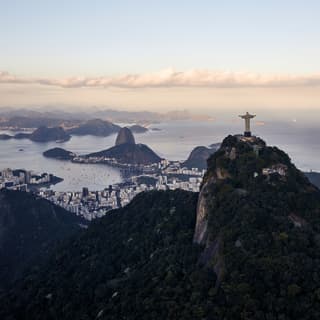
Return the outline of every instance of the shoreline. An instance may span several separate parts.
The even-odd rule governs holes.
[[[50,188],[52,186],[64,181],[64,179],[60,177],[54,176],[52,176],[52,181],[44,183],[34,184],[27,184],[29,190],[32,191],[37,191],[38,189],[45,188]]]

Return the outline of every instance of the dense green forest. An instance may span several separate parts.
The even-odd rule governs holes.
[[[224,141],[219,151],[210,157],[202,188],[207,188],[200,195],[179,190],[173,191],[157,191],[139,194],[130,204],[121,209],[112,211],[69,240],[64,241],[47,262],[31,272],[8,292],[0,297],[0,319],[176,319],[215,320],[252,319],[279,320],[300,319],[307,320],[320,319],[320,192],[291,162],[288,156],[278,148],[266,146],[262,140],[242,141],[237,137],[229,136]],[[206,241],[200,245],[193,242],[196,223],[197,201],[205,199],[205,216],[208,220]]]
[[[12,282],[20,277],[25,269],[49,255],[55,243],[75,233],[81,229],[80,225],[87,225],[86,221],[80,217],[74,215],[60,207],[56,206],[44,199],[38,199],[30,193],[16,191],[12,191],[4,189],[0,191],[0,292],[9,286]]]
[[[129,205],[122,209],[113,211],[103,218],[91,224],[88,230],[68,242],[55,253],[45,267],[31,274],[8,297],[1,300],[1,319],[35,319],[94,319],[100,314],[99,318],[114,319],[126,318],[130,319],[175,318],[184,315],[186,319],[194,319],[199,310],[190,311],[196,301],[200,302],[202,296],[207,294],[211,287],[214,287],[215,279],[213,272],[196,272],[196,267],[199,248],[192,244],[193,231],[195,222],[197,194],[180,191],[151,192],[138,195]],[[207,299],[203,299],[203,305],[207,305]]]
[[[209,238],[207,248],[218,239],[223,243],[220,253],[205,259],[206,265],[215,264],[214,258],[223,260],[221,290],[227,303],[220,307],[224,318],[231,319],[316,319],[320,317],[320,193],[292,163],[287,155],[276,147],[267,147],[261,139],[257,141],[259,151],[255,152],[252,143],[239,142],[237,138],[231,136],[225,139],[220,150],[209,159],[207,173],[203,183],[213,181],[209,186],[208,203],[209,223],[208,228]],[[264,168],[270,168],[280,164],[286,168],[284,175],[274,173],[267,175],[262,174]],[[217,170],[224,172],[224,179],[217,179],[216,174]]]

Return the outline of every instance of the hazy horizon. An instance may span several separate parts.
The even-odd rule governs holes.
[[[56,1],[52,3],[35,0],[31,1],[3,1],[0,16],[1,59],[0,64],[0,106],[48,106],[55,105],[88,107],[95,105],[121,109],[163,112],[174,109],[185,109],[206,112],[217,109],[222,110],[247,109],[259,112],[319,110],[320,97],[320,48],[318,38],[320,24],[317,15],[320,5],[318,1],[310,1],[306,4],[299,1],[269,1],[263,4],[250,1],[203,1],[199,3],[181,1],[154,3],[147,1],[132,2],[128,1]]]

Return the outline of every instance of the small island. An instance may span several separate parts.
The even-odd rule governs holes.
[[[73,153],[62,148],[60,148],[56,147],[58,148],[53,148],[43,152],[43,156],[47,157],[48,158],[52,158],[60,160],[71,160],[77,155]]]

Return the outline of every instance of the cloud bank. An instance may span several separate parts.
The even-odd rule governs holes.
[[[265,74],[241,72],[233,72],[191,69],[187,71],[176,71],[172,69],[166,69],[158,72],[142,74],[126,74],[121,76],[109,77],[72,77],[60,79],[46,78],[31,78],[19,77],[0,70],[0,83],[25,84],[36,84],[66,88],[76,88],[87,87],[106,88],[110,87],[127,88],[154,88],[187,87],[228,88],[243,88],[258,87],[265,88],[288,87],[311,87],[320,85],[320,74],[301,75],[279,74]]]

